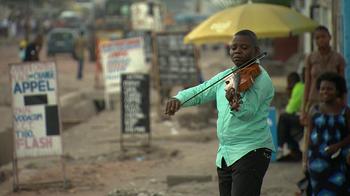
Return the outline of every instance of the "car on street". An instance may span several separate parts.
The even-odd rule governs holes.
[[[74,49],[74,43],[78,35],[76,30],[75,29],[67,28],[54,28],[49,32],[47,40],[47,54],[48,56],[52,56],[58,53],[68,53],[73,55]]]

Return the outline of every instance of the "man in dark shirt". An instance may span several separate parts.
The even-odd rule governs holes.
[[[24,60],[23,60],[24,62],[33,61],[39,61],[39,57],[40,51],[42,47],[43,41],[43,37],[40,33],[39,35],[37,35],[33,42],[29,43],[26,48],[25,53]]]

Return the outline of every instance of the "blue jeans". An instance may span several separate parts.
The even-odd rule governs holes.
[[[219,184],[219,188],[220,196],[259,196],[264,176],[266,172],[270,162],[271,154],[271,150],[264,148],[260,148],[250,152],[244,156],[232,165],[228,167],[223,157],[222,160],[222,167],[217,169]]]

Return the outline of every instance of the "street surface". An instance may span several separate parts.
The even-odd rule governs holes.
[[[6,177],[5,181],[0,183],[0,195],[32,196],[37,195],[84,195],[145,196],[213,196],[218,195],[218,191],[215,162],[217,143],[215,128],[215,115],[209,106],[194,107],[180,110],[175,117],[165,121],[159,120],[157,109],[158,97],[154,88],[151,92],[151,147],[146,147],[147,135],[132,136],[124,135],[124,140],[127,150],[123,152],[120,145],[121,138],[120,131],[120,113],[118,103],[115,110],[101,112],[79,124],[63,129],[63,135],[67,184],[67,189],[62,189],[62,182],[63,176],[59,158],[47,158],[20,160],[19,165],[19,180],[25,185],[23,190],[12,194],[12,164],[1,166],[0,171],[4,173]],[[278,163],[272,162],[265,177],[261,195],[268,196],[292,196],[297,191],[296,182],[302,177],[301,163]],[[59,90],[60,96],[81,91],[94,91],[94,64],[86,61],[84,71],[84,78],[80,81],[76,80],[76,62],[68,55],[59,55],[54,58],[46,58],[46,52],[43,48],[41,60],[56,60],[59,74]],[[18,62],[17,53],[17,45],[11,43],[9,46],[1,45],[0,50],[1,59],[0,68],[0,84],[1,88],[0,105],[0,131],[11,129],[11,111],[8,72],[8,64]],[[224,68],[212,65],[230,63],[224,55],[224,51],[206,51],[202,56],[201,61],[203,74],[206,79]],[[283,90],[283,80],[275,78],[275,82]],[[194,179],[203,179],[198,181],[190,181]]]

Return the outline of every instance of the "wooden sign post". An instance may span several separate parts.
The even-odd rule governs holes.
[[[61,156],[62,169],[63,175],[64,187],[66,184],[65,169],[61,133],[61,124],[59,110],[58,88],[56,66],[54,62],[34,62],[28,63],[10,64],[10,72],[12,99],[14,147],[13,160],[14,190],[19,189],[19,180],[17,163],[19,159],[55,156]]]

